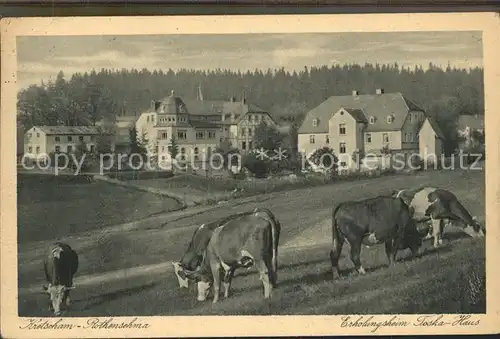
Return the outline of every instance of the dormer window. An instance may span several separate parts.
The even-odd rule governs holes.
[[[372,124],[374,124],[376,119],[374,118],[376,117],[371,116],[369,119],[369,123]]]
[[[387,115],[387,123],[389,124],[393,123],[394,119],[394,116],[393,115],[389,115],[388,117]]]
[[[314,118],[312,122],[313,126],[313,127],[317,127],[318,125],[318,119],[316,118]]]

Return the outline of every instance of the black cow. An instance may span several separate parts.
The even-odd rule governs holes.
[[[239,216],[228,221],[214,230],[204,254],[202,263],[193,273],[187,274],[193,279],[198,280],[198,301],[204,301],[209,293],[209,289],[213,284],[214,294],[213,304],[218,302],[221,280],[224,284],[224,297],[228,297],[232,278],[236,269],[241,267],[248,268],[255,266],[259,272],[264,288],[264,298],[271,298],[272,288],[276,286],[278,262],[277,257],[281,225],[269,209],[255,209],[252,213]]]
[[[51,307],[55,315],[59,315],[61,311],[61,306],[64,301],[68,307],[70,304],[70,290],[74,289],[73,282],[73,278],[78,269],[79,262],[78,255],[68,244],[57,242],[52,245],[48,254],[44,260],[44,272],[48,286],[43,286],[44,290],[50,295]]]
[[[350,257],[360,275],[366,273],[360,261],[361,244],[370,245],[385,243],[385,249],[390,265],[394,264],[397,250],[410,248],[413,257],[417,254],[419,247],[422,243],[422,238],[425,234],[419,233],[411,217],[408,206],[399,198],[379,196],[379,197],[357,201],[340,203],[332,212],[332,239],[333,245],[330,254],[334,280],[339,277],[338,262],[344,241],[348,241],[350,248]]]

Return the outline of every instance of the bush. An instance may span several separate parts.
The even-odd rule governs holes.
[[[334,154],[334,150],[326,146],[316,150],[309,158],[309,161],[318,166],[322,166],[326,168],[330,169],[331,172],[336,173],[338,166],[338,157]]]
[[[170,178],[174,176],[173,171],[138,171],[124,170],[126,171],[110,172],[106,174],[109,178],[121,180],[142,180],[151,179],[166,178]]]
[[[242,168],[246,168],[257,178],[265,178],[271,171],[271,169],[276,169],[276,165],[272,163],[271,159],[265,158],[261,159],[256,153],[249,153],[243,157],[242,162]]]

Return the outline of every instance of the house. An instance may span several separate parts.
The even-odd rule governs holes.
[[[135,124],[138,118],[137,116],[116,116],[114,122],[108,121],[104,119],[101,120],[96,123],[96,126],[102,127],[111,131],[114,136],[115,153],[120,153],[127,154],[129,150],[130,144],[130,130]]]
[[[475,132],[480,132],[478,133],[484,134],[484,115],[474,114],[476,115],[460,115],[457,121],[457,132],[460,139],[461,139],[458,146],[460,150],[470,145],[471,141],[472,143]]]
[[[78,144],[85,143],[89,151],[94,152],[96,145],[96,139],[101,133],[99,127],[79,126],[34,126],[24,133],[24,152],[27,157],[34,158],[45,157],[52,153],[67,153],[74,152]]]
[[[307,156],[311,155],[314,151],[325,146],[331,148],[339,158],[340,168],[346,168],[351,167],[355,164],[352,158],[354,151],[360,151],[372,157],[382,157],[386,153],[402,153],[407,156],[412,153],[418,153],[421,157],[433,153],[439,158],[442,153],[442,141],[444,137],[435,120],[421,108],[400,93],[384,93],[384,89],[377,89],[375,94],[360,95],[358,91],[353,91],[352,95],[338,96],[332,96],[318,106],[308,112],[298,131],[298,149]]]
[[[248,102],[245,97],[238,101],[234,97],[227,101],[204,100],[201,89],[197,100],[185,100],[178,96],[172,90],[170,95],[159,101],[152,101],[149,110],[141,114],[136,123],[138,136],[144,135],[148,142],[147,148],[150,155],[157,155],[159,162],[170,163],[171,159],[169,152],[169,147],[174,139],[178,147],[179,156],[181,160],[189,160],[200,161],[209,157],[222,141],[227,140],[241,151],[246,152],[253,149],[253,137],[256,127],[262,122],[272,125],[276,125],[269,113]]]

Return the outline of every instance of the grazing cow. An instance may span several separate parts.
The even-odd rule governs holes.
[[[434,237],[433,247],[438,248],[442,243],[442,234],[444,230],[445,220],[452,221],[460,221],[463,225],[465,233],[472,237],[480,237],[484,236],[485,231],[476,219],[469,214],[454,194],[447,190],[433,187],[424,187],[419,188],[399,190],[393,192],[393,196],[401,198],[410,208],[415,222],[420,223],[432,223],[427,238]]]
[[[218,302],[221,280],[224,285],[224,298],[228,297],[232,278],[236,269],[243,267],[248,269],[255,265],[259,273],[264,287],[264,297],[267,299],[271,297],[272,289],[277,284],[277,260],[279,237],[281,225],[271,212],[266,209],[256,209],[253,213],[240,216],[225,223],[219,227],[215,228],[205,252],[202,263],[190,276],[198,281],[198,300],[203,301],[207,297],[212,283],[214,292],[213,303]]]
[[[54,313],[55,315],[59,315],[61,311],[61,306],[64,301],[68,307],[70,304],[70,290],[74,289],[73,282],[73,278],[78,268],[79,263],[77,254],[68,244],[57,242],[52,245],[48,254],[44,260],[44,270],[47,283],[48,281],[48,286],[43,286],[45,292],[49,294],[51,304],[50,308]]]
[[[174,270],[178,280],[180,288],[188,288],[189,280],[193,280],[190,275],[200,266],[206,249],[215,228],[219,227],[231,220],[236,219],[242,216],[252,214],[258,210],[257,208],[253,211],[248,211],[231,215],[199,226],[194,232],[191,240],[186,251],[180,261],[173,262]]]
[[[409,209],[402,199],[382,196],[363,200],[340,203],[332,212],[332,239],[333,245],[330,254],[334,280],[339,277],[338,262],[345,239],[350,244],[350,257],[360,275],[366,273],[360,262],[361,245],[372,245],[385,243],[385,249],[390,265],[394,264],[397,251],[401,249],[411,248],[412,256],[416,255],[424,235],[419,233],[411,217]]]

